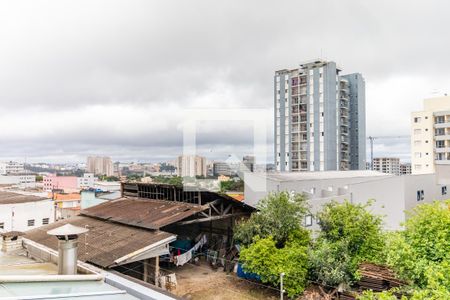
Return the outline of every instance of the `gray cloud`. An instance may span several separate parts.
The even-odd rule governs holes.
[[[37,159],[78,159],[87,153],[103,153],[129,159],[136,157],[150,160],[168,158],[179,152],[182,141],[180,122],[184,108],[250,108],[272,108],[272,73],[277,69],[297,66],[299,62],[321,56],[338,62],[346,72],[362,72],[367,82],[367,117],[368,133],[374,135],[409,134],[409,111],[420,109],[422,99],[436,89],[445,90],[450,84],[448,51],[450,42],[446,37],[450,22],[446,15],[450,5],[443,1],[315,1],[264,2],[260,1],[228,1],[212,5],[210,1],[55,1],[13,1],[0,3],[0,125],[9,124],[7,132],[0,133],[3,142],[0,157],[13,157],[15,153],[26,152]],[[230,134],[220,131],[224,124],[216,124],[198,140],[201,145],[233,145],[251,151],[251,134]],[[380,153],[407,157],[409,141],[394,149],[385,141],[381,141]]]

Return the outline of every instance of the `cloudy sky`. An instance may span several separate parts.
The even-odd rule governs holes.
[[[437,93],[450,92],[450,41],[448,37],[450,4],[445,1],[298,1],[207,1],[185,0],[173,1],[95,1],[39,1],[0,1],[0,159],[13,159],[33,161],[68,162],[84,161],[86,154],[103,154],[112,156],[114,160],[135,161],[159,161],[171,159],[181,152],[183,121],[188,109],[223,109],[225,115],[228,109],[267,109],[269,127],[272,131],[273,75],[276,69],[297,67],[300,62],[319,57],[336,61],[346,73],[361,72],[367,81],[367,135],[409,135],[409,112],[421,109],[422,99]],[[251,123],[235,122],[207,122],[199,126],[198,149],[211,158],[220,158],[232,153],[240,155],[253,152]],[[375,155],[395,155],[409,160],[409,140],[377,140]],[[269,132],[268,149],[272,151],[273,137]]]

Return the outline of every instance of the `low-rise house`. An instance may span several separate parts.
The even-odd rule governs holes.
[[[55,221],[55,211],[53,202],[51,198],[42,197],[31,195],[0,191],[0,232],[17,231],[24,231],[36,228],[40,226],[51,224]]]
[[[228,196],[204,191],[185,191],[181,188],[170,185],[127,183],[122,186],[123,197],[81,210],[80,215],[26,232],[26,239],[54,250],[58,248],[57,241],[46,234],[46,232],[67,224],[78,227],[87,228],[89,232],[81,234],[79,240],[79,260],[94,265],[105,270],[114,270],[125,273],[133,270],[132,276],[140,280],[165,287],[168,275],[159,269],[159,258],[173,256],[179,258],[174,260],[180,266],[190,261],[192,252],[182,250],[188,254],[180,253],[180,248],[173,243],[180,242],[199,250],[199,247],[205,247],[219,255],[225,255],[227,250],[231,248],[233,243],[232,235],[234,225],[242,218],[248,217],[255,209]]]

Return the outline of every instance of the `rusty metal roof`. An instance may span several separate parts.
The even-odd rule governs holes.
[[[128,225],[149,229],[158,229],[182,220],[209,208],[206,206],[196,205],[187,203],[171,201],[136,198],[131,198],[127,197],[116,200],[103,203],[81,211],[81,214],[97,218],[116,222]]]
[[[32,195],[25,195],[16,193],[0,191],[0,205],[3,204],[18,204],[23,203],[40,201],[44,200],[48,200],[50,198],[46,198]]]
[[[176,235],[157,230],[147,230],[83,216],[76,216],[31,230],[26,232],[26,238],[50,248],[56,251],[58,250],[58,241],[56,237],[47,234],[48,231],[66,224],[82,227],[87,227],[90,231],[80,235],[78,241],[78,259],[82,261],[91,263],[101,267],[106,268],[114,266],[116,260],[134,252]]]

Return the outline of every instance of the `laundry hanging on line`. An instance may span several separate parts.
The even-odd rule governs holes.
[[[184,265],[192,259],[192,255],[194,251],[196,251],[202,247],[207,241],[206,235],[203,235],[202,237],[191,249],[184,253],[180,255],[174,256],[174,259],[175,265],[180,266]]]

